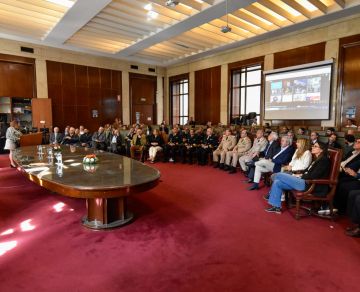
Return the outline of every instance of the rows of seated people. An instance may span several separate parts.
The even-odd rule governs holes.
[[[239,170],[247,177],[247,181],[253,184],[247,189],[254,190],[260,189],[260,181],[264,174],[272,173],[272,179],[273,183],[270,191],[264,198],[269,201],[268,212],[281,213],[281,197],[284,191],[292,189],[303,190],[307,188],[306,180],[326,178],[329,174],[330,166],[330,161],[327,155],[327,148],[342,149],[343,155],[337,190],[334,199],[335,206],[340,213],[353,212],[354,205],[360,203],[360,148],[360,140],[351,134],[344,135],[345,145],[337,144],[337,135],[334,128],[330,128],[325,132],[327,143],[321,142],[319,133],[315,131],[306,132],[304,128],[299,128],[296,134],[286,127],[281,127],[278,132],[268,127],[255,129],[235,128],[218,128],[214,131],[210,124],[202,127],[176,125],[171,129],[163,122],[160,126],[155,127],[140,125],[132,125],[125,135],[121,135],[122,126],[107,125],[99,127],[98,131],[92,134],[81,125],[78,129],[68,126],[65,130],[63,135],[56,126],[50,136],[50,143],[75,145],[113,152],[143,159],[147,156],[149,162],[153,163],[159,160],[159,152],[163,162],[197,163],[202,166],[212,163],[214,168],[218,168],[231,174],[235,174]],[[346,232],[351,236],[360,236],[360,205],[354,220],[355,226]],[[313,193],[318,196],[326,196],[328,187],[318,185]],[[330,213],[326,206],[321,206],[319,213],[325,214]]]

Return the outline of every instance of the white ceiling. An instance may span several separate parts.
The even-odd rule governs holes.
[[[227,6],[225,0],[180,0],[180,4],[172,8],[165,5],[166,0],[8,0],[0,0],[0,37],[28,42],[126,60],[162,66],[167,66],[194,60],[216,52],[272,37],[360,12],[360,0],[228,0]],[[219,30],[228,24],[231,28],[231,32],[223,33]]]

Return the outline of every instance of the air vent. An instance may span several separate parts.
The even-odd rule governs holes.
[[[33,48],[25,47],[21,46],[21,51],[24,52],[30,53],[34,53],[34,49]]]
[[[138,70],[138,66],[136,65],[131,65],[130,68],[136,70]]]
[[[184,48],[189,49],[191,48],[187,46],[180,43],[175,43],[176,45],[181,47]]]
[[[154,68],[148,68],[148,71],[151,72],[156,72],[156,69]]]

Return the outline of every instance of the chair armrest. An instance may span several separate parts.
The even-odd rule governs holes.
[[[333,181],[334,180],[324,179],[317,179],[313,180],[306,180],[306,184],[308,185],[319,184],[323,185],[326,184],[337,184],[337,180]]]

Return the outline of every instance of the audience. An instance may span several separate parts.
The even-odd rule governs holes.
[[[172,132],[169,136],[167,144],[164,147],[164,162],[168,162],[167,161],[175,163],[176,161],[176,155],[179,153],[180,145],[182,145],[182,138],[179,132],[179,131],[178,127],[173,127]]]
[[[270,190],[269,197],[267,194],[264,198],[269,200],[270,207],[265,210],[268,212],[273,212],[281,215],[281,198],[283,191],[288,191],[293,190],[304,191],[310,187],[306,182],[306,180],[327,178],[329,174],[330,166],[330,160],[327,154],[327,148],[326,144],[320,142],[316,142],[312,147],[312,154],[314,155],[315,159],[305,171],[302,175],[293,175],[286,173],[281,172],[274,175],[273,178],[273,183]],[[328,185],[316,185],[312,195],[321,196],[326,195],[328,189]]]
[[[259,129],[260,130],[257,130],[255,139],[254,139],[252,148],[249,151],[249,152],[239,158],[240,168],[241,166],[242,171],[246,173],[248,172],[249,168],[246,164],[248,162],[252,161],[255,157],[259,157],[260,152],[264,151],[265,148],[267,144],[267,140],[264,136],[264,134],[263,130]]]
[[[223,169],[224,167],[225,159],[227,152],[231,151],[234,147],[236,144],[236,140],[235,136],[232,135],[230,129],[226,129],[221,141],[217,148],[213,153],[213,156],[214,168],[218,168]],[[219,155],[220,157],[220,162],[219,159]]]
[[[229,173],[231,174],[236,173],[236,165],[237,167],[239,157],[240,157],[248,152],[247,151],[251,148],[252,144],[251,140],[248,136],[247,131],[246,129],[242,129],[240,138],[238,142],[232,151],[228,151],[226,154],[226,157],[224,169],[226,170],[230,170]]]
[[[327,146],[319,141],[319,133],[312,131],[307,140],[302,137],[306,135],[306,128],[299,128],[297,132],[301,137],[295,142],[294,132],[285,126],[280,128],[281,146],[278,145],[279,136],[276,132],[272,131],[269,125],[265,127],[267,134],[265,139],[264,131],[256,126],[250,128],[251,133],[256,134],[253,143],[248,135],[247,130],[243,128],[239,130],[234,125],[227,129],[222,137],[215,135],[210,121],[204,126],[195,127],[194,118],[189,118],[186,126],[174,125],[170,135],[166,135],[169,131],[165,121],[156,129],[152,130],[151,125],[139,125],[135,124],[129,127],[128,133],[124,135],[127,128],[118,118],[113,124],[107,124],[92,135],[82,124],[77,128],[66,126],[63,136],[58,127],[54,127],[49,139],[50,144],[65,144],[73,146],[92,147],[99,150],[105,150],[118,154],[122,154],[125,146],[127,155],[134,159],[137,151],[143,159],[143,152],[147,149],[150,163],[154,163],[159,152],[164,150],[164,161],[175,162],[178,158],[184,163],[193,164],[195,158],[199,165],[206,165],[212,157],[215,166],[235,174],[239,160],[241,170],[247,173],[249,181],[254,183],[249,190],[258,189],[262,174],[266,172],[272,173],[273,182],[269,194],[264,197],[269,200],[270,207],[265,210],[269,212],[281,213],[281,196],[284,191],[293,189],[302,191],[308,188],[305,180],[324,178],[328,176],[330,168],[330,161],[327,154],[327,148],[343,149],[343,157],[334,203],[341,213],[347,212],[353,224],[345,231],[348,236],[360,237],[360,139],[355,140],[356,131],[354,121],[348,120],[347,127],[351,128],[343,138],[338,138],[335,128],[330,127],[325,131],[328,138]],[[327,193],[328,187],[323,185],[317,185],[313,194],[323,196]],[[213,129],[218,133],[223,132],[223,127],[220,125]],[[312,145],[310,153],[308,149],[308,142]],[[296,145],[296,153],[291,144]]]
[[[49,142],[49,144],[60,144],[62,141],[64,137],[59,131],[59,128],[58,127],[54,127],[53,129],[53,133],[50,133]]]
[[[198,150],[198,164],[203,166],[207,164],[208,157],[209,153],[211,156],[213,151],[217,146],[218,144],[218,140],[217,138],[213,133],[213,132],[212,128],[207,128],[206,131],[206,135],[205,135],[201,144]]]
[[[135,154],[137,151],[140,155],[140,160],[144,159],[143,158],[143,152],[145,147],[147,143],[145,133],[144,135],[141,128],[136,129],[136,133],[133,137],[131,141],[130,153],[130,157],[134,159],[135,158]]]
[[[272,157],[267,159],[265,158],[255,162],[255,170],[253,182],[253,186],[248,189],[251,190],[255,190],[259,189],[259,185],[261,174],[267,172],[271,172],[276,173],[281,171],[282,165],[289,163],[294,152],[294,150],[291,144],[291,141],[288,136],[282,136],[280,147]]]
[[[161,136],[160,137],[160,132],[158,129],[154,129],[152,135],[150,135],[148,139],[149,149],[149,156],[148,161],[149,159],[151,163],[154,163],[156,158],[157,152],[162,151],[163,140]]]

